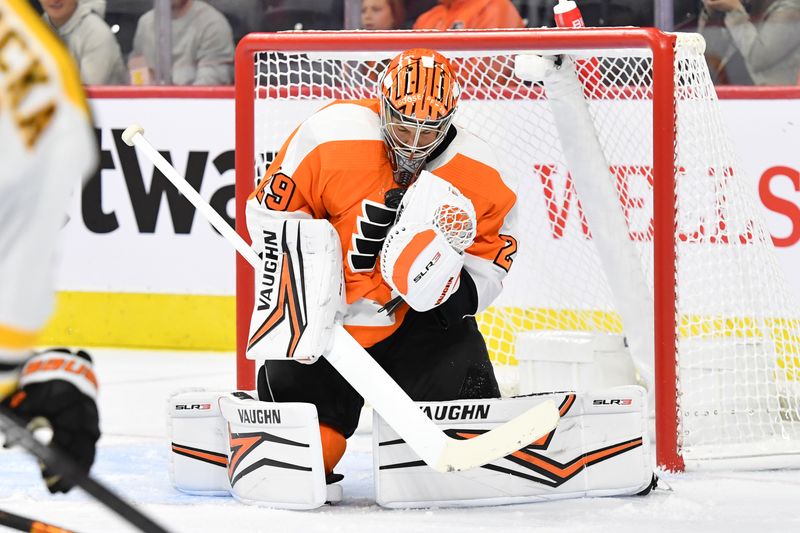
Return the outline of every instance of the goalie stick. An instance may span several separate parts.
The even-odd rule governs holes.
[[[26,429],[24,425],[10,409],[0,404],[0,429],[6,436],[6,441],[15,445],[19,445],[35,457],[49,469],[79,486],[96,500],[116,513],[122,518],[145,533],[167,533],[167,531],[101,484],[79,470],[72,460],[57,450],[41,443]]]
[[[559,421],[558,410],[552,401],[543,402],[506,423],[472,439],[464,440],[453,439],[440,430],[414,403],[400,387],[341,325],[336,325],[331,351],[323,356],[430,467],[441,472],[465,470],[478,467],[517,451],[554,429]],[[143,136],[144,130],[140,125],[130,125],[122,134],[123,141],[130,146],[136,146],[161,172],[210,222],[255,269],[261,260],[256,253]]]

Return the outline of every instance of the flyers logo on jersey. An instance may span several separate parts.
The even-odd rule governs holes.
[[[352,272],[365,272],[372,271],[376,266],[377,258],[387,234],[396,217],[396,210],[379,203],[367,200],[362,200],[362,215],[357,217],[357,232],[352,237],[352,249],[348,251],[348,266]]]
[[[455,108],[460,90],[446,58],[435,51],[423,49],[412,49],[396,57],[388,66],[382,85],[383,95],[393,108],[403,115],[421,120],[439,120],[450,114]]]

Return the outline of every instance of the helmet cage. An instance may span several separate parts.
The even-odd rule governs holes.
[[[444,117],[434,120],[419,120],[412,116],[403,115],[391,105],[387,98],[381,97],[380,115],[382,136],[389,149],[390,158],[395,171],[395,179],[401,186],[408,186],[417,176],[426,162],[428,157],[444,139],[454,116],[453,110]],[[410,143],[399,138],[396,134],[398,128],[405,128],[414,132]],[[428,132],[434,133],[432,140],[420,145],[420,139]]]

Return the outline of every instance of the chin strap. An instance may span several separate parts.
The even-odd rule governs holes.
[[[416,179],[424,167],[426,160],[421,158],[415,161],[411,161],[398,158],[394,155],[394,160],[396,168],[393,172],[393,178],[396,183],[402,187],[405,188],[409,187]]]
[[[423,157],[413,160],[398,157],[385,135],[384,140],[386,144],[389,157],[393,170],[393,178],[396,183],[405,189],[409,187],[416,179],[428,161],[428,157]]]
[[[413,182],[416,176],[409,172],[405,170],[396,170],[393,174],[393,178],[395,182],[402,187],[406,187],[410,186]]]

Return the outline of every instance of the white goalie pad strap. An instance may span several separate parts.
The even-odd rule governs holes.
[[[304,403],[273,403],[227,396],[219,399],[219,407],[226,422],[229,454],[227,471],[232,494],[238,501],[249,504],[288,509],[314,509],[326,503],[327,495],[319,426],[316,406]]]
[[[336,231],[327,220],[293,219],[276,219],[251,211],[248,221],[255,250],[261,255],[261,262],[255,274],[253,309],[248,340],[247,358],[256,360],[293,358],[302,362],[313,362],[328,349],[335,321],[344,309],[343,277],[341,245]]]
[[[420,312],[426,311],[439,305],[458,289],[460,273],[464,260],[462,255],[451,247],[439,230],[431,224],[410,223],[406,224],[401,223],[394,226],[388,233],[381,252],[381,271],[384,279],[403,299],[413,309]]]
[[[207,391],[202,389],[187,389],[172,394],[168,400],[169,437],[171,442],[170,473],[173,485],[180,491],[191,494],[210,496],[228,496],[230,489],[227,473],[228,455],[227,428],[218,406],[218,398],[231,394],[256,396],[256,392]]]
[[[396,508],[443,506],[484,506],[592,496],[630,495],[639,493],[650,484],[652,476],[651,454],[647,425],[646,393],[640,386],[625,386],[587,394],[556,393],[515,398],[421,403],[420,407],[452,437],[470,438],[490,429],[550,397],[560,406],[561,421],[554,431],[516,452],[482,467],[460,472],[440,473],[426,466],[376,413],[373,422],[373,452],[377,502],[382,506]]]
[[[33,356],[27,360],[19,375],[19,387],[22,388],[29,384],[55,380],[64,380],[74,385],[84,394],[91,398],[96,399],[98,385],[92,362],[82,357],[59,350],[49,350]]]
[[[423,170],[420,175],[404,195],[400,204],[396,221],[397,225],[412,224],[430,224],[437,228],[447,241],[455,250],[462,252],[473,244],[477,229],[476,216],[473,203],[452,184],[428,171]]]

